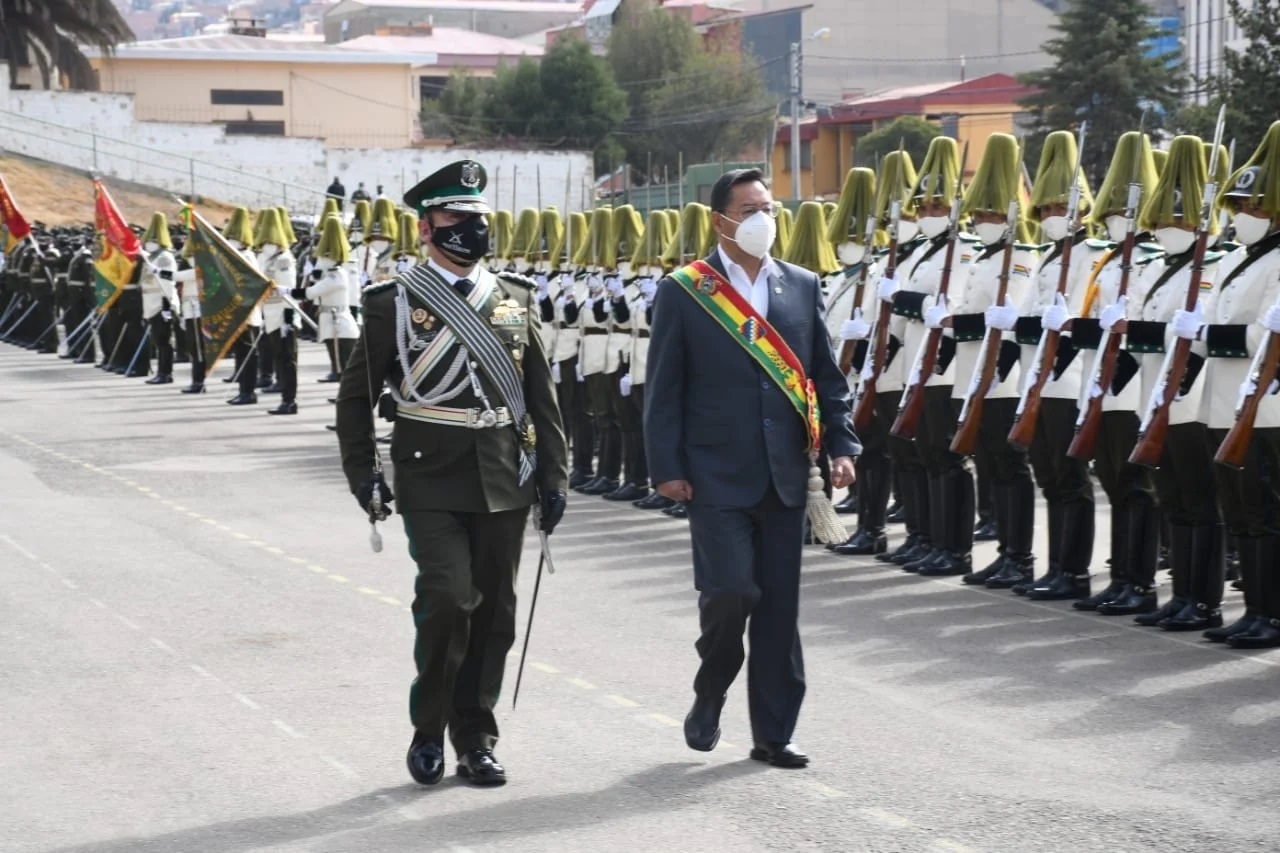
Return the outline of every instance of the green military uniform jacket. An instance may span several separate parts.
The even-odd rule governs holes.
[[[519,438],[513,426],[474,429],[463,426],[431,423],[400,417],[396,420],[390,454],[394,465],[395,505],[401,513],[417,511],[498,512],[527,507],[536,502],[535,486],[539,492],[565,491],[568,477],[566,440],[548,360],[541,344],[539,313],[530,279],[512,274],[497,275],[495,289],[479,310],[511,355],[523,380],[526,406],[536,435],[536,473],[522,486],[519,482]],[[345,475],[353,492],[371,476],[375,449],[372,405],[383,389],[384,379],[399,390],[403,375],[397,344],[397,295],[405,293],[413,336],[425,342],[444,327],[431,310],[395,280],[365,290],[363,334],[343,372],[337,400],[337,431]],[[427,374],[418,388],[427,392],[439,385],[455,359],[456,344]],[[523,324],[493,323],[493,313],[502,301],[525,314]],[[469,386],[460,395],[439,405],[458,409],[485,408]],[[492,408],[507,405],[481,370],[476,372]],[[478,266],[470,276],[478,282],[496,277]],[[417,352],[408,352],[411,363]]]

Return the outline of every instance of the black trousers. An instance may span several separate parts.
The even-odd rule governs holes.
[[[253,345],[258,341],[261,334],[261,327],[246,326],[234,346],[236,367],[239,372],[238,381],[238,389],[241,394],[251,394],[255,392],[258,377],[257,370],[257,348]]]
[[[122,328],[121,313],[118,299],[113,305],[104,312],[99,328],[98,337],[98,344],[100,348],[100,366],[109,366],[113,364],[118,351],[117,344],[123,345],[121,337]]]
[[[565,420],[572,451],[572,471],[590,475],[594,470],[593,462],[595,449],[594,424],[587,410],[585,383],[580,383],[576,374],[578,362],[577,355],[558,363],[560,379],[556,387],[559,408]]]
[[[928,476],[925,464],[917,442],[889,434],[886,441],[893,468],[893,473],[899,485],[899,498],[902,503],[906,529],[909,535],[921,535],[928,537],[930,529],[929,505],[927,488]],[[902,395],[901,390],[878,394],[876,401],[876,419],[887,432],[894,422]]]
[[[1000,554],[1024,562],[1031,558],[1034,530],[1034,486],[1027,453],[1009,444],[1008,437],[1014,421],[1018,400],[1013,398],[997,398],[986,400],[979,428],[976,453],[989,473],[996,514],[996,525]]]
[[[650,485],[643,431],[643,419],[645,392],[645,383],[633,385],[629,397],[623,398],[626,402],[626,406],[631,409],[631,415],[635,420],[634,442],[629,449],[631,456],[628,462],[628,467],[635,472],[631,481],[634,485],[646,488]]]
[[[68,294],[67,305],[63,318],[63,324],[70,343],[75,345],[76,341],[69,338],[84,322],[89,315],[89,308],[86,304],[82,294],[87,287],[83,285],[68,285]],[[80,329],[82,335],[85,329]]]
[[[890,434],[889,427],[884,418],[877,416],[866,429],[858,433],[863,445],[863,452],[855,461],[859,528],[878,535],[884,531],[887,506],[891,491],[893,467],[889,451]]]
[[[191,363],[192,381],[192,386],[198,386],[203,384],[206,374],[207,355],[201,327],[201,321],[197,318],[189,318],[184,321],[189,358]]]
[[[754,741],[790,743],[806,689],[798,625],[799,583],[805,516],[804,508],[787,508],[771,486],[760,503],[752,507],[727,507],[703,505],[695,498],[688,506],[693,555],[695,587],[699,591],[700,635],[696,647],[702,661],[694,681],[695,694],[705,697],[723,697],[746,661],[743,634],[749,631],[748,700]]]
[[[456,513],[444,511],[417,511],[403,514],[410,555],[418,567],[412,611],[415,625],[414,657],[417,675],[410,688],[409,711],[413,728],[427,737],[442,738],[447,734],[459,754],[475,748],[492,748],[500,736],[494,713],[502,686],[506,656],[514,641],[516,625],[516,580],[529,509],[524,508],[499,513]]]
[[[158,376],[171,376],[174,362],[174,348],[172,340],[172,321],[164,319],[162,311],[149,319],[151,345],[156,354],[157,364],[156,372]]]
[[[1099,432],[1094,455],[1094,467],[1101,485],[1109,500],[1111,521],[1110,574],[1113,582],[1127,582],[1146,587],[1154,584],[1160,537],[1159,515],[1150,471],[1143,467],[1130,464],[1128,459],[1135,445],[1139,426],[1139,417],[1134,411],[1104,411],[1099,422]]]
[[[120,345],[115,349],[116,355],[112,365],[126,368],[139,351],[144,333],[145,323],[142,310],[141,290],[126,291],[122,292],[114,307],[118,308],[120,321]],[[149,359],[145,351],[139,354],[134,373],[146,374],[149,364]]]
[[[275,338],[274,334],[264,334],[259,342],[258,354],[257,384],[265,386],[272,384],[275,378],[276,367]]]
[[[276,379],[281,388],[281,398],[284,403],[296,402],[297,388],[298,333],[296,329],[289,325],[282,325],[279,329],[269,334],[267,338],[275,355]]]
[[[1091,509],[1094,503],[1094,493],[1087,462],[1069,457],[1066,452],[1074,437],[1074,426],[1079,413],[1075,400],[1052,398],[1043,398],[1033,441],[1029,451],[1029,456],[1035,479],[1047,502],[1054,504],[1088,504]]]
[[[643,412],[636,405],[633,395],[623,396],[621,392],[621,378],[629,373],[629,364],[624,362],[612,376],[609,387],[609,402],[611,418],[618,427],[623,470],[625,482],[642,487],[648,487],[648,476],[646,458],[644,454],[642,424]]]
[[[1196,422],[1173,425],[1169,427],[1159,468],[1152,472],[1152,476],[1161,509],[1172,526],[1211,526],[1219,523],[1213,455],[1218,445],[1211,443],[1207,425]]]
[[[1255,430],[1242,469],[1236,469],[1221,465],[1214,465],[1215,482],[1222,519],[1230,535],[1243,538],[1280,536],[1280,428],[1260,428]],[[1227,434],[1227,430],[1209,430],[1210,445],[1215,452]]]
[[[596,474],[610,480],[618,480],[621,474],[622,452],[620,427],[615,416],[611,402],[614,392],[613,387],[618,379],[618,374],[598,373],[586,377],[587,405],[592,417],[596,435],[599,440],[599,458]]]

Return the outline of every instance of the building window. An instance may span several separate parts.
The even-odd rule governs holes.
[[[280,90],[240,90],[212,89],[210,96],[212,105],[280,106],[284,106],[284,93]]]
[[[266,135],[281,136],[285,135],[285,123],[281,121],[228,121],[223,123],[227,135]]]
[[[812,150],[812,141],[801,141],[800,150],[800,169],[813,169]]]
[[[941,115],[939,119],[941,135],[953,138],[958,138],[959,124],[959,116],[953,113]]]

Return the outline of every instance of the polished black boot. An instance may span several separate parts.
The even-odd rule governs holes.
[[[1243,590],[1245,609],[1241,617],[1231,624],[1204,631],[1203,636],[1213,642],[1226,642],[1231,636],[1252,632],[1255,622],[1260,618],[1261,588],[1262,572],[1267,571],[1275,553],[1276,537],[1239,537],[1237,549],[1240,562],[1240,580]]]
[[[962,577],[962,582],[967,585],[984,586],[992,578],[998,574],[1005,564],[1005,558],[1000,554],[994,561],[984,568],[970,573]]]
[[[946,553],[945,508],[942,503],[944,496],[940,477],[926,475],[920,478],[916,486],[921,505],[927,507],[924,517],[928,519],[926,528],[931,546],[929,550],[915,560],[901,564],[902,571],[910,573],[917,573],[925,566],[945,559]]]
[[[992,518],[986,522],[994,533],[1001,521],[1008,525],[1008,509],[1010,489],[994,482],[991,487]],[[984,586],[993,578],[1000,574],[1006,563],[1004,546],[1000,544],[998,557],[984,569],[969,573],[962,578],[962,582],[968,585]],[[974,541],[980,541],[979,533],[984,523],[980,521],[974,532]]]
[[[574,470],[570,475],[568,484],[570,489],[576,490],[595,478],[592,473],[578,470]]]
[[[874,531],[859,529],[844,543],[836,545],[830,549],[837,554],[849,556],[859,556],[880,555],[887,552],[887,538],[883,531]]]
[[[932,551],[927,537],[917,533],[908,535],[901,545],[892,551],[876,556],[878,561],[899,565],[903,565],[920,559]]]
[[[1011,589],[1017,594],[1024,594],[1033,584],[1035,561],[1033,550],[1035,515],[1035,503],[1034,484],[1029,480],[1021,480],[998,488],[996,494],[1002,508],[996,517],[996,525],[1001,538],[1001,549],[1005,559],[1001,568],[984,583],[986,587],[992,589]],[[1051,513],[1050,518],[1051,538],[1055,523]]]
[[[720,717],[725,701],[725,696],[707,697],[697,696],[684,722],[684,733],[687,745],[693,750],[705,752],[713,751],[721,736]]]
[[[592,483],[578,490],[582,494],[592,496],[602,496],[614,491],[619,488],[619,482],[615,479],[608,479],[601,477]]]
[[[1278,556],[1274,538],[1268,537],[1265,541],[1269,543],[1265,548],[1260,575],[1260,587],[1261,597],[1259,603],[1260,613],[1249,630],[1229,637],[1226,642],[1234,648],[1253,649],[1280,647],[1280,568],[1276,561]]]
[[[1158,627],[1171,631],[1201,631],[1223,627],[1221,605],[1225,582],[1225,553],[1223,528],[1221,524],[1199,525],[1193,528],[1193,560],[1191,566],[1190,599],[1181,611],[1157,622]]]
[[[1105,616],[1115,616],[1144,614],[1154,612],[1158,604],[1155,588],[1126,583],[1120,586],[1120,589],[1106,600],[1099,603],[1095,608],[1096,612]],[[1107,589],[1111,589],[1114,585],[1114,581]]]
[[[674,502],[663,496],[655,490],[645,497],[641,499],[634,501],[632,505],[638,509],[647,510],[661,510],[670,507]]]
[[[973,477],[966,468],[950,469],[940,480],[941,495],[936,510],[942,517],[940,528],[944,536],[943,557],[919,569],[918,575],[928,577],[939,577],[965,575],[972,571],[972,552],[975,508],[975,495]]]
[[[406,757],[406,761],[410,774],[414,780],[420,784],[428,786],[438,784],[444,776],[445,764],[443,745],[443,738],[426,736],[416,732]]]
[[[1167,529],[1168,556],[1172,573],[1172,596],[1165,604],[1154,611],[1136,616],[1134,621],[1138,624],[1149,627],[1155,627],[1163,620],[1175,615],[1183,610],[1191,598],[1191,561],[1193,557],[1193,527],[1186,525],[1169,525]]]
[[[850,489],[848,493],[844,499],[833,505],[837,514],[844,515],[856,514],[858,511],[858,498],[856,490]]]
[[[1113,601],[1124,594],[1129,585],[1127,560],[1130,549],[1129,541],[1130,531],[1129,511],[1125,507],[1113,505],[1111,509],[1111,534],[1109,566],[1110,582],[1103,590],[1084,599],[1073,602],[1073,608],[1082,611],[1096,611],[1100,606]],[[1146,612],[1136,610],[1132,613]]]
[[[649,488],[639,486],[632,483],[624,483],[616,489],[602,495],[603,499],[612,502],[635,502],[648,496],[649,492]]]
[[[1027,592],[1027,597],[1032,600],[1065,600],[1086,598],[1090,595],[1091,579],[1089,571],[1094,540],[1095,506],[1092,501],[1080,501],[1063,505],[1060,509],[1063,514],[1060,550],[1060,571],[1055,581],[1043,586],[1034,585]]]

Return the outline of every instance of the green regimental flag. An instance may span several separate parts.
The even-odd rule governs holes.
[[[197,213],[192,213],[193,226],[189,236],[190,254],[201,291],[201,321],[206,353],[206,374],[210,374],[219,360],[227,353],[245,328],[250,315],[265,299],[274,284],[223,238],[219,232]]]

